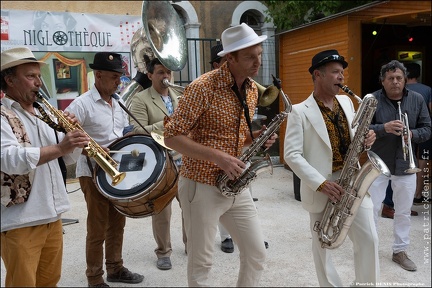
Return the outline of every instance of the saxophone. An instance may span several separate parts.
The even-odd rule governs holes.
[[[335,203],[329,199],[326,205],[324,213],[321,222],[317,221],[314,225],[314,231],[317,232],[322,248],[334,249],[340,246],[344,241],[354,218],[363,199],[373,181],[381,174],[390,177],[390,172],[387,166],[378,155],[364,147],[364,140],[369,130],[369,126],[376,110],[378,101],[372,94],[367,94],[362,100],[357,96],[346,86],[338,85],[342,90],[357,99],[360,105],[353,120],[351,127],[353,128],[358,125],[357,130],[345,156],[344,165],[337,183],[344,189],[345,193],[340,201]],[[367,160],[361,168],[358,162],[361,154],[366,151],[367,153]]]
[[[265,171],[269,171],[271,175],[273,173],[273,169],[270,157],[267,153],[263,159],[254,161],[252,163],[252,157],[259,153],[265,152],[267,149],[263,146],[268,139],[275,133],[282,123],[285,120],[292,109],[292,105],[289,99],[282,90],[280,84],[280,80],[273,76],[273,84],[279,89],[279,93],[282,95],[282,99],[284,104],[285,110],[275,116],[266,128],[252,143],[239,159],[246,164],[246,168],[238,178],[234,180],[230,180],[226,173],[223,173],[218,176],[216,185],[222,194],[227,197],[233,197],[240,194],[252,181],[256,179],[257,175]]]

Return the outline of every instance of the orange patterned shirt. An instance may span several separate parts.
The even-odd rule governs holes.
[[[202,75],[187,86],[182,97],[179,101],[178,106],[170,118],[165,119],[164,137],[168,138],[178,135],[186,135],[196,142],[225,152],[236,157],[241,156],[243,146],[249,131],[242,105],[232,88],[235,84],[234,79],[225,62],[219,69],[213,70]],[[182,158],[183,164],[180,170],[182,176],[201,183],[212,185],[216,185],[217,176],[224,172],[214,163],[183,156]],[[250,119],[252,119],[258,98],[258,90],[252,79],[247,79],[244,84],[246,98]]]

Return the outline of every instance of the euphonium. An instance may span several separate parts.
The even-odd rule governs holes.
[[[227,197],[232,197],[241,193],[257,176],[260,173],[268,170],[272,175],[273,169],[270,157],[267,153],[263,160],[258,160],[251,162],[253,156],[260,152],[265,152],[264,146],[265,142],[275,133],[292,109],[292,105],[289,99],[282,90],[280,84],[280,80],[272,75],[274,84],[279,90],[286,109],[274,117],[267,127],[266,130],[257,137],[249,147],[242,155],[239,159],[246,164],[246,168],[238,178],[234,180],[230,180],[226,173],[224,173],[218,176],[216,185],[222,194]]]
[[[358,126],[355,134],[346,154],[344,161],[344,165],[337,183],[344,189],[345,193],[339,202],[334,203],[329,199],[325,208],[321,222],[317,221],[314,225],[314,229],[318,234],[319,239],[323,248],[333,249],[339,247],[344,241],[360,205],[371,184],[381,174],[390,177],[390,172],[387,166],[378,155],[364,147],[364,140],[369,130],[369,126],[371,122],[377,106],[377,100],[372,94],[368,94],[361,100],[358,96],[354,97],[360,102],[360,106],[357,111],[352,123],[352,128]],[[360,155],[365,151],[367,151],[368,159],[361,168],[359,162]],[[356,95],[345,86],[338,85],[351,96]]]
[[[125,172],[120,172],[115,168],[119,165],[111,158],[109,154],[102,149],[83,129],[77,122],[73,124],[68,121],[59,110],[55,108],[44,98],[42,94],[38,92],[37,96],[41,101],[50,111],[57,119],[58,123],[59,121],[67,132],[77,129],[85,133],[90,140],[89,144],[84,148],[87,152],[90,157],[94,158],[98,165],[111,177],[113,186],[119,184],[126,176]]]

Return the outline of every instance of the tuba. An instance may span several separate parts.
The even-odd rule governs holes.
[[[360,205],[371,184],[381,174],[390,177],[390,172],[387,166],[378,155],[364,147],[364,140],[367,133],[378,103],[375,97],[371,94],[366,95],[362,100],[357,96],[346,86],[337,85],[344,91],[358,100],[360,104],[352,123],[352,128],[357,127],[356,132],[346,154],[341,174],[337,182],[346,192],[338,203],[334,203],[329,199],[325,208],[322,220],[315,223],[313,230],[317,232],[322,248],[334,249],[340,246],[344,241]],[[360,168],[359,163],[360,155],[365,151],[367,151],[368,160]]]
[[[151,86],[147,77],[147,64],[156,57],[165,67],[173,71],[179,71],[183,69],[186,64],[187,58],[187,43],[185,30],[180,18],[171,4],[167,1],[143,1],[142,10],[142,17],[143,27],[139,28],[134,34],[131,41],[131,53],[134,66],[137,70],[137,74],[123,91],[120,96],[128,107],[133,96],[137,93]]]

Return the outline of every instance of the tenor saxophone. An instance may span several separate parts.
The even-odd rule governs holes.
[[[314,231],[318,233],[319,240],[322,248],[334,249],[340,246],[344,241],[360,205],[371,184],[381,174],[390,177],[390,172],[388,168],[381,158],[364,145],[364,140],[369,130],[369,126],[377,107],[377,100],[372,94],[368,94],[362,99],[354,94],[348,87],[339,85],[341,89],[358,100],[360,104],[351,126],[354,129],[357,125],[357,130],[345,156],[344,165],[337,183],[343,188],[345,192],[340,201],[334,203],[329,199],[325,208],[322,220],[318,221],[314,224]],[[359,161],[360,155],[366,151],[368,160],[360,168]]]
[[[222,194],[227,197],[233,197],[240,194],[252,181],[256,179],[257,175],[268,170],[272,175],[273,169],[269,154],[266,153],[265,157],[259,160],[252,161],[252,157],[259,153],[265,152],[264,144],[277,130],[292,110],[292,105],[289,99],[282,90],[280,84],[280,80],[273,76],[273,84],[278,88],[284,104],[285,110],[275,116],[266,128],[252,143],[239,159],[246,164],[246,168],[239,177],[234,180],[230,180],[226,173],[221,174],[218,176],[216,185]]]
[[[116,168],[118,164],[108,153],[103,150],[101,146],[88,135],[78,123],[70,123],[63,115],[60,110],[57,109],[50,104],[39,91],[36,96],[50,111],[57,119],[58,122],[62,124],[66,132],[69,132],[77,129],[86,134],[86,135],[90,140],[88,145],[84,148],[87,152],[90,157],[94,158],[97,164],[111,177],[113,186],[119,184],[126,176],[125,172],[119,172]]]

